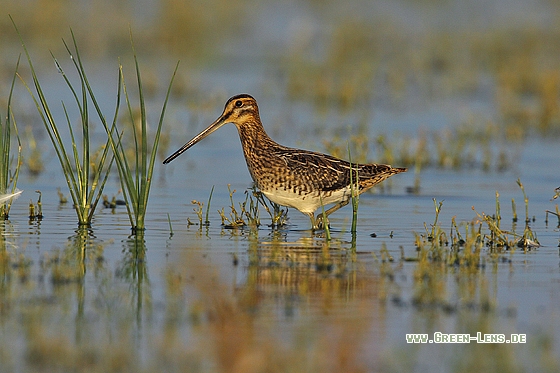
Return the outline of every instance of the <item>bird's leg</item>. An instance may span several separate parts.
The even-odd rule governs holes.
[[[317,217],[316,220],[316,229],[323,229],[324,227],[323,216],[321,212]],[[328,218],[325,220],[327,220],[326,224],[329,225]]]
[[[311,224],[311,228],[313,231],[318,230],[318,226],[315,218],[313,212],[306,214],[310,218]]]
[[[324,215],[327,217],[332,213],[345,206],[350,202],[350,201],[349,197],[348,199],[344,200],[333,206],[324,212]],[[323,227],[323,213],[319,213],[315,219],[318,228],[319,227]]]

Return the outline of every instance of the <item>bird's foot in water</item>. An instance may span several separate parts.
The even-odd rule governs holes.
[[[325,227],[325,225],[323,221],[323,214],[318,214],[316,218],[315,219],[315,223],[313,227],[313,230],[323,230]],[[327,216],[326,222],[326,226],[330,228],[330,224]]]

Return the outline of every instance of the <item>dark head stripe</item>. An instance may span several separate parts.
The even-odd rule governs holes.
[[[240,99],[248,98],[254,100],[255,100],[251,95],[247,94],[240,94],[232,97],[226,102],[226,106],[231,102]]]

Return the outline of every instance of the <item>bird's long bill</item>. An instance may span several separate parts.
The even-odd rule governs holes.
[[[218,118],[218,119],[197,135],[179,149],[174,153],[168,157],[163,161],[163,165],[169,163],[198,142],[219,128],[226,123],[227,123],[224,119],[223,115]]]

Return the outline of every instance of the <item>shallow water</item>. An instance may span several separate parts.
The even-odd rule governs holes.
[[[559,306],[558,231],[554,215],[545,224],[545,210],[554,210],[553,191],[556,181],[548,166],[558,159],[559,148],[549,141],[530,141],[524,146],[514,169],[504,172],[426,170],[421,173],[421,191],[415,196],[404,191],[415,182],[413,172],[393,177],[389,193],[369,193],[360,197],[358,232],[354,249],[349,228],[352,208],[344,208],[331,217],[333,242],[327,248],[323,237],[308,230],[308,218],[296,211],[289,210],[289,226],[275,231],[268,227],[264,210],[260,212],[263,223],[258,230],[223,229],[216,209],[229,206],[227,183],[237,190],[234,196],[236,203],[244,201],[243,191],[251,185],[233,125],[200,144],[168,166],[156,165],[157,181],[153,184],[144,242],[131,240],[129,222],[124,208],[98,210],[89,239],[79,240],[71,204],[59,205],[55,188],[65,189],[53,158],[45,172],[35,179],[23,178],[18,184],[25,194],[14,203],[9,221],[4,224],[6,251],[15,258],[22,254],[29,262],[25,280],[13,281],[19,267],[14,263],[2,286],[10,296],[5,302],[2,334],[23,342],[2,348],[15,352],[8,367],[20,366],[20,359],[29,362],[28,351],[34,340],[22,333],[28,321],[17,321],[19,313],[32,304],[47,321],[45,335],[65,335],[72,344],[93,333],[99,340],[112,339],[111,323],[125,323],[145,362],[154,358],[153,337],[159,340],[171,320],[181,341],[202,338],[196,333],[199,318],[211,318],[211,311],[198,311],[200,299],[211,297],[215,285],[220,297],[230,298],[266,330],[287,343],[302,343],[298,338],[314,340],[350,330],[344,323],[359,320],[358,327],[359,350],[368,366],[415,366],[417,371],[433,368],[434,352],[449,366],[457,364],[452,345],[407,345],[406,333],[512,333],[526,333],[528,344],[512,346],[512,354],[526,355],[545,338],[556,339]],[[520,219],[516,230],[521,230],[524,213],[522,192],[514,181],[520,176],[528,193],[531,226],[542,246],[528,252],[519,249],[493,257],[483,253],[480,270],[472,274],[462,274],[460,268],[449,268],[441,273],[441,283],[429,292],[443,292],[444,304],[415,304],[417,262],[400,260],[417,256],[413,233],[425,234],[435,219],[434,199],[444,202],[438,222],[448,232],[454,216],[459,224],[477,218],[472,209],[490,214],[495,213],[495,192],[499,190],[504,227],[511,228],[511,198],[515,198]],[[53,268],[44,264],[62,252],[62,258],[75,258],[70,267],[85,265],[83,281],[74,279],[57,280]],[[216,186],[211,203],[210,227],[187,226],[186,219],[197,222],[191,199],[206,201],[211,187]],[[41,189],[44,217],[40,222],[27,220],[27,200],[37,201],[33,189]],[[105,188],[110,197],[119,189],[114,179]],[[177,279],[178,293],[170,292],[170,282]],[[271,338],[269,334],[256,332],[256,340]],[[77,240],[96,247],[71,244]],[[174,230],[171,236],[167,214]],[[175,342],[175,349],[184,342]]]

